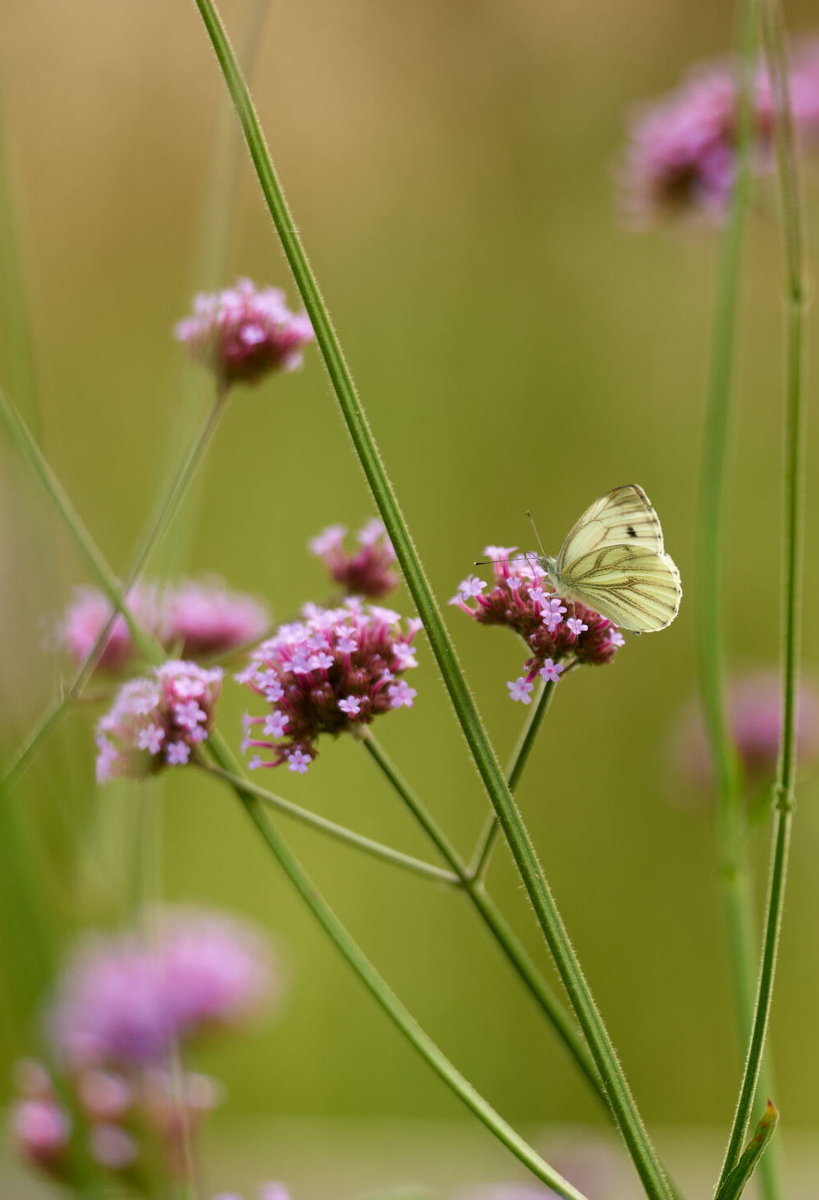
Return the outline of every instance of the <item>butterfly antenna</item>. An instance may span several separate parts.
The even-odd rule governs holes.
[[[543,558],[547,557],[532,513],[530,510],[526,510],[526,516],[531,525],[535,539],[540,551],[540,553]]]

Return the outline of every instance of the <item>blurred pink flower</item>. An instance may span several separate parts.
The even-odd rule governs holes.
[[[174,584],[142,583],[130,590],[128,600],[130,609],[140,626],[167,650],[180,657],[196,660],[224,654],[261,638],[270,625],[270,615],[265,605],[254,597],[228,589],[222,580],[212,577],[203,580],[187,579]],[[78,664],[86,658],[109,621],[113,610],[109,600],[100,589],[80,587],[58,622],[55,639]],[[131,637],[123,618],[117,615],[98,662],[98,669],[116,673],[129,666],[136,657]]]
[[[781,729],[781,684],[775,672],[761,671],[736,678],[729,686],[728,703],[731,731],[747,782],[753,786],[771,783],[775,777]],[[697,785],[710,785],[713,779],[712,762],[701,708],[698,702],[693,702],[684,710],[672,736],[672,756],[681,774]],[[819,758],[819,693],[809,682],[803,681],[799,688],[797,718],[797,753],[800,764],[806,765]]]
[[[187,346],[192,356],[210,368],[225,386],[238,382],[253,383],[275,370],[289,371],[302,366],[303,348],[314,336],[310,322],[305,313],[294,314],[289,311],[282,291],[275,288],[259,288],[249,279],[241,278],[234,287],[212,294],[200,294],[195,297],[193,314],[175,325],[175,337]]]
[[[207,739],[221,687],[223,672],[218,668],[205,670],[190,662],[170,660],[153,670],[150,677],[131,680],[121,687],[110,710],[97,722],[97,780],[101,783],[120,777],[145,778],[166,766],[187,764],[194,749]]]
[[[187,1043],[213,1028],[238,1026],[272,997],[273,965],[265,939],[251,926],[221,913],[206,910],[166,908],[158,914],[150,940],[131,931],[87,937],[77,945],[61,977],[51,1016],[52,1037],[59,1056],[74,1070],[84,1071],[80,1092],[87,1113],[107,1122],[126,1111],[132,1100],[129,1084],[110,1071],[163,1063],[174,1044]]]
[[[697,212],[718,220],[726,214],[734,176],[735,88],[730,66],[720,66],[694,76],[676,91],[649,106],[645,106],[633,123],[622,176],[626,210],[637,225],[647,225],[661,217]]]
[[[77,663],[81,663],[89,654],[111,618],[113,607],[109,599],[100,589],[84,587],[75,589],[74,598],[58,622],[56,633],[56,642],[65,649]],[[112,672],[120,672],[136,658],[133,643],[124,618],[118,614],[115,618],[99,658],[97,669]],[[160,619],[159,599],[157,586],[141,584],[129,591],[127,598],[128,608],[140,626],[150,635],[157,635]]]
[[[270,626],[270,613],[262,602],[242,593],[229,591],[220,579],[213,578],[205,581],[187,580],[166,589],[162,597],[162,617],[161,640],[166,648],[176,648],[181,657],[195,660],[223,654],[260,639]]]
[[[281,626],[273,637],[254,650],[248,668],[236,678],[266,700],[271,707],[268,716],[245,717],[246,735],[244,748],[266,749],[273,755],[269,761],[257,755],[249,762],[251,767],[287,765],[291,771],[303,774],[317,754],[316,743],[322,733],[338,735],[369,724],[375,717],[396,708],[412,706],[416,693],[400,676],[417,665],[412,644],[421,623],[411,619],[403,630],[398,613],[350,597],[338,609],[324,609],[309,604],[304,609],[304,620]],[[261,737],[250,737],[255,726],[260,726]]]
[[[360,596],[373,600],[380,599],[398,586],[399,576],[391,566],[395,561],[395,554],[382,523],[379,519],[372,519],[357,534],[359,548],[350,554],[346,553],[343,546],[343,540],[347,532],[345,527],[338,525],[329,526],[309,542],[310,552],[323,561],[333,581],[343,588],[346,593]]]
[[[698,214],[717,222],[725,218],[735,174],[737,127],[735,68],[729,60],[694,69],[681,87],[637,111],[620,177],[626,212],[637,226],[645,227],[664,217]],[[790,53],[790,90],[795,126],[806,140],[816,139],[819,129],[819,42],[796,43]],[[760,66],[751,87],[752,124],[751,169],[758,176],[773,169],[772,144],[773,107],[768,73]]]
[[[16,1102],[12,1111],[13,1136],[19,1153],[32,1164],[49,1171],[58,1170],[69,1144],[71,1132],[71,1126],[68,1116],[54,1100],[23,1099]]]
[[[207,1029],[240,1024],[266,1001],[272,998],[271,986],[273,979],[270,956],[265,942],[255,930],[221,913],[198,909],[179,908],[167,911],[162,918],[159,953],[163,977],[163,986],[174,1024],[180,1036],[189,1037]]]
[[[524,639],[531,656],[523,663],[523,675],[507,684],[511,700],[530,704],[535,677],[556,683],[564,671],[580,664],[601,665],[611,661],[624,639],[613,622],[579,603],[560,599],[546,580],[545,573],[533,556],[515,555],[514,548],[486,546],[483,554],[492,564],[495,583],[491,586],[473,574],[462,581],[451,603],[480,624],[507,626]]]

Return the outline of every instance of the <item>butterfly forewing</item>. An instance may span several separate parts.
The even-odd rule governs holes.
[[[559,576],[560,590],[568,597],[577,600],[612,620],[625,630],[635,632],[654,632],[666,627],[676,617],[681,597],[680,573],[670,556],[656,551],[649,546],[632,541],[622,544],[602,546],[571,560]]]
[[[646,548],[659,555],[664,552],[663,535],[659,519],[645,492],[637,485],[626,485],[614,489],[593,503],[580,517],[564,540],[557,558],[557,566],[560,573],[573,573],[574,562],[599,548],[619,544],[629,544]]]

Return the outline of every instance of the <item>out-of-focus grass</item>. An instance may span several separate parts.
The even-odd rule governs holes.
[[[583,507],[607,488],[634,479],[653,496],[690,596],[696,482],[716,235],[700,228],[633,236],[617,225],[612,186],[629,106],[673,84],[691,59],[718,53],[729,41],[729,14],[675,5],[556,11],[522,0],[502,5],[274,5],[258,66],[258,103],[289,195],[436,588],[447,598],[486,542],[527,543],[526,507],[534,509],[546,544],[555,546]],[[192,6],[150,0],[136,8],[14,2],[3,16],[4,96],[49,455],[112,563],[123,570],[160,480],[187,367],[168,331],[189,304],[200,205],[220,85]],[[561,687],[519,795],[568,922],[647,1116],[664,1121],[728,1121],[738,1075],[708,812],[671,806],[663,750],[678,707],[693,692],[693,618],[685,598],[678,622],[659,638],[631,639],[613,668],[574,676]],[[225,791],[183,776],[165,787],[165,884],[168,895],[231,905],[263,917],[287,950],[290,998],[279,1022],[211,1053],[205,1063],[227,1079],[236,1112],[455,1115],[455,1103],[405,1050],[296,905]],[[293,829],[292,839],[377,962],[465,1071],[510,1118],[596,1119],[594,1106],[459,898]],[[222,572],[231,584],[266,595],[282,618],[327,589],[319,567],[303,552],[307,537],[332,520],[354,524],[372,511],[313,352],[303,373],[236,393],[213,450],[191,555],[175,567]],[[775,231],[754,225],[744,308],[729,557],[730,641],[738,665],[770,662],[777,646],[780,315]],[[58,678],[42,630],[83,570],[53,520],[49,552],[59,583],[36,587],[25,526],[40,498],[3,472],[0,513],[8,561],[0,602],[10,637],[2,659],[9,745],[25,732]],[[819,968],[812,958],[816,824],[803,797],[774,1029],[783,1112],[798,1125],[816,1121],[817,1048],[805,1034],[819,998]],[[465,850],[479,831],[485,806],[429,660],[422,652],[417,707],[383,722],[383,740]],[[29,806],[42,817],[59,885],[65,832],[52,815],[59,805],[76,833],[99,816],[105,865],[116,860],[131,794],[93,793],[90,712],[80,712],[25,781]],[[330,742],[305,780],[276,774],[274,784],[296,800],[421,854],[425,846],[356,745]],[[453,612],[450,623],[501,754],[511,744],[521,715],[504,694],[524,655],[511,636],[475,627]],[[230,271],[290,286],[248,171]],[[501,852],[490,879],[538,954],[540,950],[513,874]],[[83,912],[112,911],[97,870],[86,887]],[[236,730],[245,699],[228,687],[221,727]],[[9,1008],[3,1057],[24,1050]],[[805,657],[815,664],[819,639],[808,621]],[[808,560],[808,613],[818,569]],[[223,6],[235,25],[241,4]]]

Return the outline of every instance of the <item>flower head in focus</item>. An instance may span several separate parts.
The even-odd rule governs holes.
[[[132,680],[121,686],[111,709],[97,723],[97,779],[101,784],[119,777],[146,778],[166,766],[183,765],[189,762],[193,750],[208,738],[224,672],[220,668],[204,669],[193,663],[171,659],[152,671],[150,676]]]
[[[393,567],[396,555],[380,519],[372,519],[356,535],[358,548],[348,555],[342,543],[347,532],[345,527],[338,525],[329,526],[309,542],[310,552],[322,560],[334,581],[348,594],[361,596],[371,600],[381,599],[398,586],[399,578]]]
[[[317,754],[316,743],[321,733],[338,734],[362,728],[380,714],[413,704],[416,693],[401,676],[416,664],[413,643],[421,622],[410,619],[402,629],[400,616],[389,610],[351,598],[332,610],[306,605],[303,620],[281,626],[275,635],[254,651],[248,668],[236,677],[269,703],[268,716],[247,717],[245,746],[267,751],[271,757],[253,756],[250,767],[275,766],[285,763],[293,772],[304,773]]]
[[[761,671],[738,677],[729,686],[727,700],[730,729],[746,781],[753,788],[768,786],[775,778],[781,733],[781,683],[775,672]],[[713,781],[713,770],[707,734],[700,704],[690,703],[684,711],[672,736],[671,753],[680,773],[696,786],[710,786]],[[798,760],[802,766],[819,759],[819,694],[814,686],[803,680],[798,690],[796,735]]]
[[[548,682],[557,682],[564,671],[580,664],[600,665],[610,662],[624,640],[614,623],[578,602],[565,601],[555,593],[534,556],[514,555],[514,548],[487,546],[483,555],[492,563],[494,578],[492,587],[473,574],[463,580],[450,603],[481,624],[508,626],[523,638],[529,651],[521,676],[507,685],[511,699],[528,704],[538,676]]]
[[[294,314],[288,310],[282,290],[274,288],[259,288],[249,279],[241,278],[234,287],[212,294],[200,294],[195,298],[193,314],[178,323],[175,328],[175,337],[187,346],[192,356],[211,369],[225,387],[238,382],[255,383],[272,371],[288,371],[301,367],[303,360],[303,348],[314,336],[310,322],[305,313]]]

